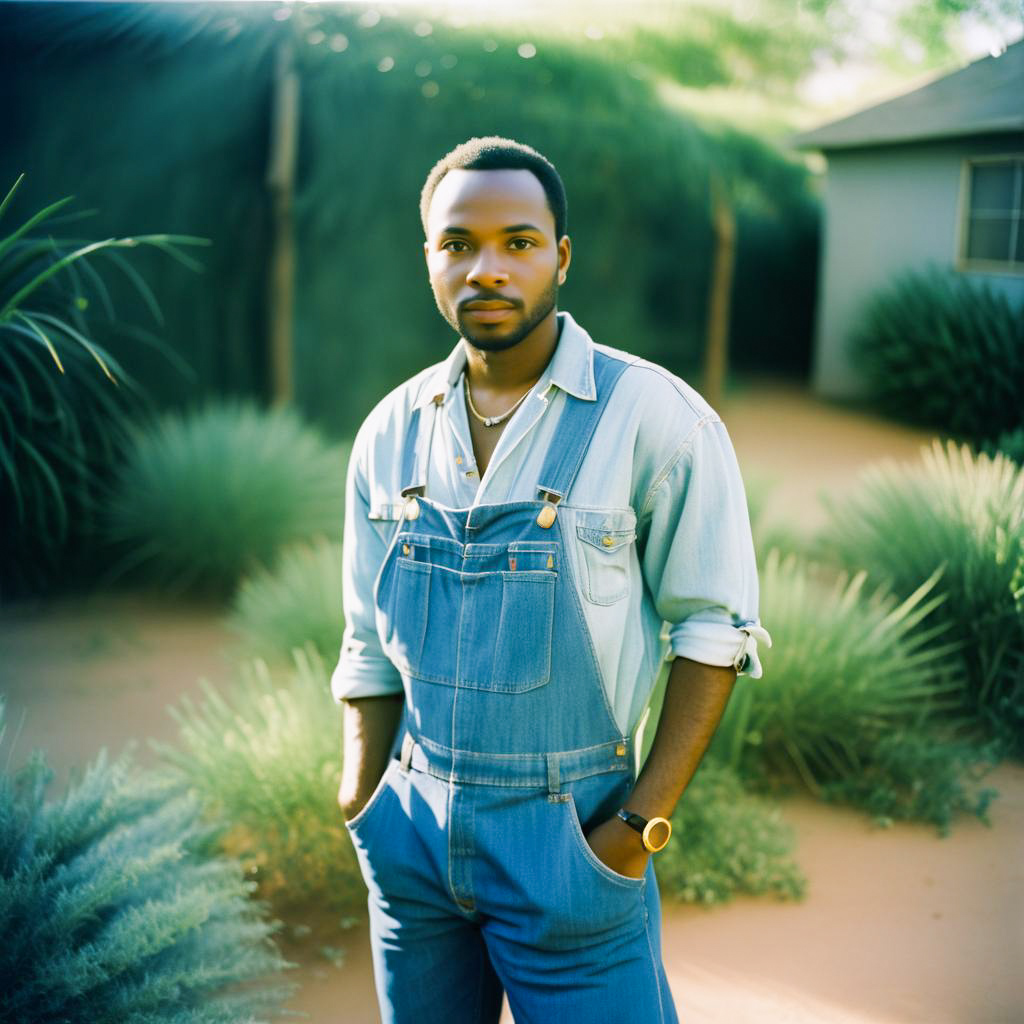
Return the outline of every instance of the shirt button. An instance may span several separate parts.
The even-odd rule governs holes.
[[[602,537],[602,544],[607,547],[610,547],[614,542],[613,537],[605,535],[607,536]]]

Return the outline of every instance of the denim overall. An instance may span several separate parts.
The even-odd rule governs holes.
[[[595,351],[596,401],[568,397],[538,485],[539,499],[453,510],[425,496],[425,461],[417,450],[419,409],[414,412],[403,452],[404,510],[375,583],[377,626],[385,651],[404,677],[405,705],[387,769],[367,804],[347,824],[367,887],[375,981],[384,1024],[474,1024],[498,1021],[504,989],[517,1024],[677,1022],[661,958],[659,896],[652,861],[640,880],[616,873],[593,853],[584,834],[623,806],[635,782],[633,740],[621,734],[608,703],[568,560],[558,510],[571,487],[612,389],[627,363]]]

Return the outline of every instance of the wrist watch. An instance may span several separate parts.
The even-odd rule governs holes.
[[[658,852],[666,846],[672,834],[672,826],[670,821],[663,817],[654,817],[649,820],[635,813],[620,809],[616,812],[618,817],[635,830],[641,833],[644,846],[649,852]]]

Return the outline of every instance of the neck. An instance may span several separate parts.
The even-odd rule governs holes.
[[[470,384],[476,388],[499,392],[521,391],[532,386],[540,377],[550,361],[558,342],[560,323],[556,316],[557,310],[553,309],[526,337],[512,347],[499,351],[479,350],[467,341],[467,373]]]

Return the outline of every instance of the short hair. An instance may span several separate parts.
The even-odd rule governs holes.
[[[554,217],[556,238],[560,239],[567,231],[567,202],[564,185],[554,165],[542,154],[528,145],[500,136],[472,137],[454,148],[437,162],[428,174],[421,192],[420,211],[423,228],[426,235],[429,208],[434,193],[438,185],[449,171],[458,169],[471,170],[527,170],[533,173],[544,189],[549,207]]]

